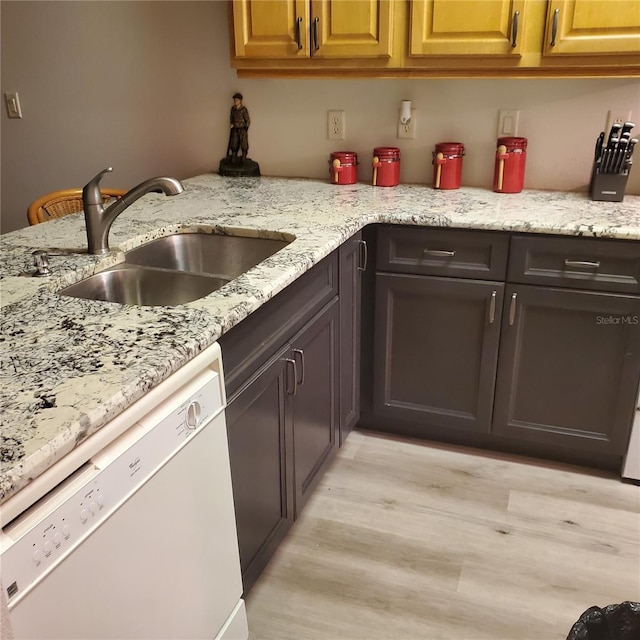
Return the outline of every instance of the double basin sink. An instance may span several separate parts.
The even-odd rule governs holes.
[[[186,303],[206,296],[247,271],[289,244],[287,240],[202,233],[185,233],[163,237],[125,253],[124,263],[103,271],[60,291],[61,295],[126,304],[149,306],[161,305],[170,306]]]

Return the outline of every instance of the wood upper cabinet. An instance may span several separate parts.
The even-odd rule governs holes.
[[[309,57],[309,29],[310,6],[307,0],[233,0],[232,6],[233,16],[235,56],[245,58],[302,58]]]
[[[638,0],[257,0],[231,0],[231,61],[241,76],[279,76],[312,74],[317,77],[397,75],[404,77],[576,76],[640,76],[640,5]]]
[[[392,13],[393,3],[389,0],[233,0],[232,6],[233,18],[234,51],[236,58],[279,59],[390,57],[392,49]]]
[[[521,26],[526,19],[527,2],[523,0],[484,0],[480,3],[476,0],[415,0],[411,2],[409,55],[414,56],[467,56],[471,55],[494,56],[518,56],[521,52],[523,40]]]
[[[311,0],[311,56],[321,58],[390,57],[392,52],[392,12],[393,2],[389,0]]]
[[[548,9],[544,47],[544,56],[558,56],[604,54],[631,54],[640,55],[640,2],[636,0],[608,0],[604,1],[584,0],[550,0]]]

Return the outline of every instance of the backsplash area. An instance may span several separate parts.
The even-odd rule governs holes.
[[[465,145],[462,185],[492,187],[499,109],[519,109],[518,135],[529,138],[524,188],[562,190],[587,190],[596,138],[605,125],[608,109],[630,110],[638,126],[632,133],[640,136],[640,81],[636,79],[470,79],[430,80],[242,80],[237,84],[245,96],[245,103],[251,112],[250,155],[260,162],[263,172],[280,176],[288,175],[327,178],[329,154],[338,149],[358,152],[360,180],[371,180],[372,149],[377,146],[398,146],[401,151],[401,182],[430,184],[432,180],[432,153],[436,142],[457,141]],[[403,99],[411,100],[416,122],[416,138],[411,140],[397,139],[397,127],[400,105]],[[345,110],[345,141],[327,141],[326,111],[330,109]],[[630,177],[627,193],[640,194],[640,168],[636,167]]]
[[[596,137],[604,127],[608,109],[631,110],[640,127],[640,79],[465,79],[439,80],[379,79],[238,79],[230,65],[226,2],[112,2],[108,1],[48,2],[1,2],[2,91],[18,91],[24,118],[10,120],[2,109],[2,192],[0,230],[4,233],[27,225],[26,208],[31,201],[48,191],[81,186],[102,168],[115,167],[103,186],[124,189],[156,174],[183,178],[216,170],[228,144],[231,95],[240,90],[251,117],[249,156],[259,162],[263,175],[328,179],[328,162],[331,151],[352,150],[359,154],[359,181],[370,181],[372,151],[375,146],[398,146],[401,151],[401,182],[431,184],[431,154],[437,141],[463,141],[466,150],[461,184],[491,188],[499,108],[520,110],[518,134],[529,138],[525,189],[587,190]],[[416,121],[416,139],[397,139],[398,113],[402,99],[412,100]],[[332,108],[346,111],[345,141],[327,140],[327,113]],[[634,168],[627,186],[627,194],[640,194],[640,168]],[[113,33],[119,34],[114,48]]]

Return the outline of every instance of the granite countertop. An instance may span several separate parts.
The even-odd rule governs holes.
[[[274,178],[224,178],[211,174],[185,180],[185,192],[175,198],[151,193],[134,204],[115,221],[110,234],[111,253],[104,257],[87,255],[84,217],[78,214],[0,236],[0,307],[2,311],[1,390],[2,426],[0,448],[0,502],[5,501],[218,338],[366,225],[377,222],[640,240],[640,196],[627,196],[623,203],[592,202],[585,193],[530,191],[509,195],[478,188],[438,191],[424,185],[402,185],[392,188],[374,188],[367,184],[342,186],[314,180]],[[219,290],[199,300],[174,307],[138,307],[58,296],[56,291],[123,260],[123,252],[155,238],[189,230],[294,239],[287,247]],[[32,279],[32,250],[48,249],[53,277]]]

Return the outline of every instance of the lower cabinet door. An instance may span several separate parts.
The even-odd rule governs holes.
[[[297,517],[328,464],[337,452],[338,422],[338,355],[339,306],[337,298],[304,327],[291,341],[292,357],[295,362],[296,385],[288,390],[292,393],[295,491],[295,511]]]
[[[340,306],[340,392],[339,437],[341,446],[360,417],[360,373],[361,351],[361,289],[362,273],[366,268],[367,256],[366,243],[362,238],[362,232],[359,232],[341,246],[339,252]]]
[[[504,283],[426,276],[378,273],[376,279],[376,297],[374,355],[374,413],[388,421],[396,418],[436,428],[473,430],[479,432],[489,432],[491,423],[495,375],[499,342]]]
[[[605,454],[623,454],[628,443],[640,373],[640,297],[521,285],[508,285],[506,295],[497,382],[493,432],[504,436]]]
[[[229,399],[226,414],[232,479],[244,593],[248,593],[290,527],[294,519],[292,483],[292,454],[290,450],[291,430],[287,380],[287,361],[289,351],[288,346],[277,354]]]

